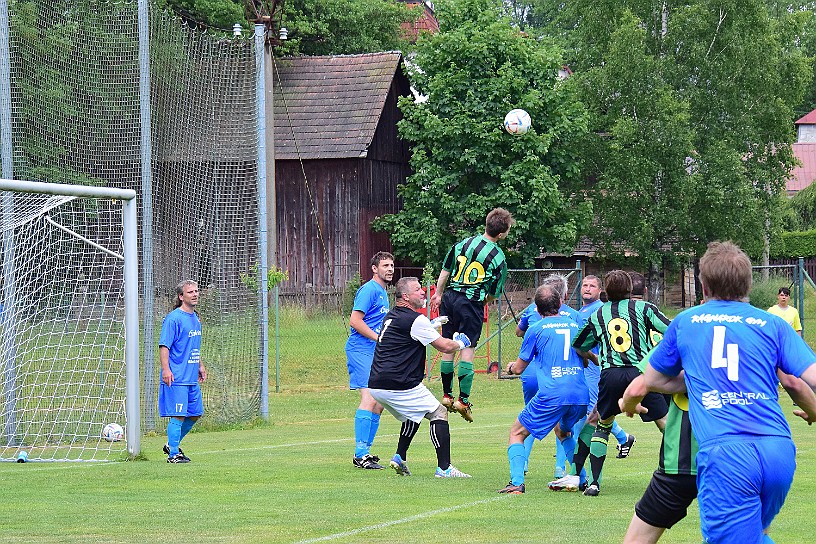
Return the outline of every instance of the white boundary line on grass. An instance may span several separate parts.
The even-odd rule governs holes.
[[[505,499],[507,495],[502,496],[495,496],[490,498],[455,506],[448,507],[419,514],[400,519],[382,523],[363,527],[349,531],[328,535],[321,537],[298,541],[296,544],[307,544],[344,538],[375,530],[387,528],[396,525],[425,519],[430,517],[455,511],[463,508],[467,508],[500,500]]]
[[[343,438],[279,444],[263,445],[250,447],[197,451],[196,455],[231,453],[238,451],[253,451],[275,449],[324,444],[353,442],[353,436]],[[28,464],[37,466],[28,467],[24,470],[32,471],[75,469],[85,469],[91,467],[110,467],[119,466],[130,461],[68,462],[51,461],[47,462],[32,461]],[[470,426],[464,431],[457,431],[457,433],[500,427],[505,428],[504,424]],[[378,435],[379,438],[387,438],[399,437],[398,433]]]

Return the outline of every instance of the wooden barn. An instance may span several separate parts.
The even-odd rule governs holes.
[[[374,232],[369,223],[377,216],[398,211],[397,186],[410,174],[408,145],[397,137],[397,123],[401,116],[397,103],[399,96],[411,96],[409,83],[402,70],[402,57],[398,51],[355,55],[285,58],[276,60],[274,100],[277,237],[276,259],[279,267],[289,272],[289,281],[282,285],[283,291],[300,292],[307,290],[326,292],[342,289],[358,272],[365,282],[370,276],[369,258],[377,251],[392,249],[387,234]]]

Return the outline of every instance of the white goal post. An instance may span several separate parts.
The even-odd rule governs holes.
[[[140,454],[139,295],[136,194],[134,190],[0,179],[0,233],[2,237],[2,287],[0,291],[0,399],[0,460],[10,461],[25,451],[29,460],[52,461],[99,461],[132,458]],[[118,423],[125,428],[125,441],[108,442],[100,434],[106,423]]]

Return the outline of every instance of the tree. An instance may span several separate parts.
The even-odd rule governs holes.
[[[659,272],[664,262],[701,254],[709,240],[734,239],[755,256],[762,253],[772,221],[771,204],[780,192],[795,161],[791,151],[793,111],[811,78],[808,60],[797,45],[805,22],[798,13],[772,20],[764,3],[759,0],[656,2],[641,0],[579,0],[569,4],[567,23],[560,31],[569,38],[575,74],[571,81],[591,111],[591,134],[584,142],[588,179],[596,180],[590,190],[597,213],[590,235],[602,254],[616,257],[632,251],[649,267],[650,296],[659,301]]]
[[[406,4],[391,0],[285,0],[282,23],[290,32],[288,41],[280,48],[280,54],[328,55],[333,54],[351,54],[382,51],[405,50],[409,45],[400,24],[415,21],[422,13],[421,8],[413,9]]]
[[[575,245],[577,232],[587,225],[590,207],[563,195],[558,187],[577,177],[579,169],[573,142],[586,132],[586,112],[557,77],[563,61],[563,50],[544,41],[534,40],[512,28],[500,0],[442,0],[436,4],[441,33],[424,36],[418,41],[416,57],[411,60],[410,77],[414,88],[428,100],[402,99],[399,104],[405,118],[399,124],[400,134],[413,144],[411,164],[415,172],[400,189],[404,209],[397,214],[387,215],[375,222],[375,227],[388,232],[396,253],[416,263],[439,262],[452,242],[482,230],[486,213],[497,205],[510,209],[517,221],[508,238],[507,257],[513,265],[531,265],[542,250],[551,252],[570,251]],[[505,113],[518,106],[532,115],[533,127],[526,135],[508,135],[501,126]]]
[[[284,0],[278,2],[278,11],[275,15],[280,17],[280,25],[286,27],[289,32],[287,41],[275,49],[278,55],[314,55],[349,54],[395,50],[403,50],[409,46],[401,27],[402,23],[415,21],[422,13],[421,8],[416,9],[395,0]],[[241,23],[244,28],[252,28],[254,9],[245,10],[246,0],[158,0],[165,3],[181,16],[210,28],[229,32],[235,23]],[[260,8],[264,3],[259,0],[254,0],[254,4]]]

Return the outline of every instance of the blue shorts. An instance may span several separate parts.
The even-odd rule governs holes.
[[[158,401],[160,417],[196,417],[204,414],[203,398],[199,384],[189,385],[176,385],[168,386],[162,382],[160,385]]]
[[[368,388],[368,384],[370,375],[373,358],[373,348],[371,351],[355,350],[350,350],[346,349],[347,361],[347,365],[350,378],[349,383],[349,388],[353,390],[355,389]]]
[[[536,372],[531,363],[520,376],[520,380],[522,384],[522,390],[525,405],[533,399],[538,392],[538,385]]]
[[[530,433],[535,439],[542,440],[558,423],[564,432],[569,432],[578,420],[584,417],[586,413],[586,405],[563,405],[552,399],[544,400],[540,396],[536,396],[528,403],[518,416],[518,420]]]
[[[795,466],[795,446],[791,439],[779,437],[745,437],[738,439],[719,442],[701,447],[697,456],[698,476],[698,499],[700,512],[702,536],[707,543],[738,542],[745,544],[761,543],[763,537],[763,530],[768,527],[781,508],[792,483]]]

